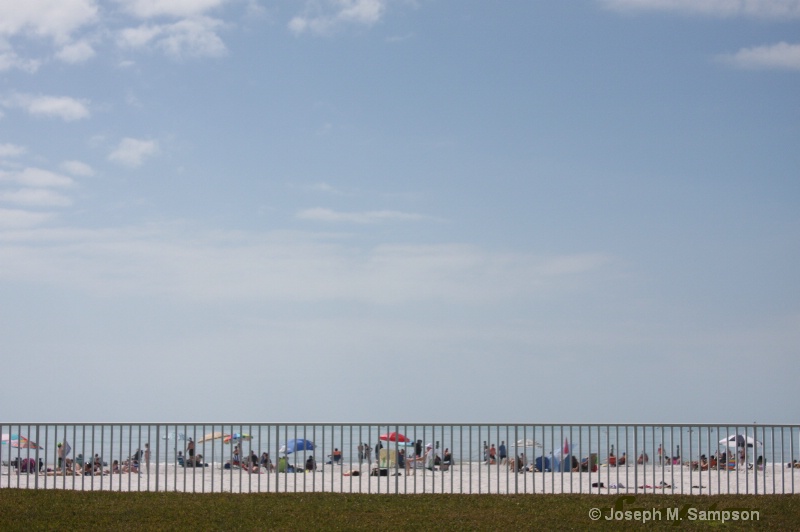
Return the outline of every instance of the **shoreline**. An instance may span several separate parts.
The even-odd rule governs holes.
[[[455,464],[447,471],[418,469],[409,474],[402,470],[388,469],[390,476],[370,476],[367,464],[324,465],[312,472],[282,473],[250,473],[239,468],[223,469],[219,463],[202,468],[185,468],[171,464],[151,464],[150,472],[97,475],[48,475],[41,473],[18,473],[14,468],[0,467],[0,488],[45,489],[61,489],[91,491],[172,491],[198,493],[249,493],[320,492],[405,494],[420,493],[497,494],[626,494],[657,493],[699,495],[734,494],[772,494],[791,493],[794,486],[800,489],[800,469],[770,464],[762,470],[722,470],[696,471],[680,465],[659,466],[654,464],[613,467],[602,466],[595,472],[513,472],[503,465],[466,462]],[[348,471],[359,471],[359,475],[345,476]]]

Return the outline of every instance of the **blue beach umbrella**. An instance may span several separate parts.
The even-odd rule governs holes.
[[[292,439],[280,448],[280,453],[290,454],[297,451],[303,451],[314,450],[315,447],[313,442],[303,439]]]

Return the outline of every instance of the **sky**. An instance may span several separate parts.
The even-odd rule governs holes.
[[[797,423],[800,340],[800,0],[68,0],[0,1],[0,422],[754,423]]]

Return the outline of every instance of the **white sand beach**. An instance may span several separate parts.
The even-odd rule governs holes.
[[[718,494],[770,494],[800,492],[800,469],[787,468],[785,464],[768,464],[764,470],[747,469],[736,471],[715,470],[698,472],[681,465],[662,466],[654,464],[613,467],[601,466],[597,472],[536,472],[514,473],[504,466],[464,461],[445,471],[417,470],[413,475],[400,470],[398,476],[370,477],[368,464],[323,465],[313,472],[252,474],[240,469],[224,469],[218,464],[203,468],[184,468],[169,464],[151,465],[150,473],[91,476],[54,476],[20,473],[9,467],[0,468],[0,488],[137,491],[226,492],[238,493],[283,492],[399,493],[526,494],[591,493],[600,494],[633,493],[662,493],[699,495]],[[346,471],[360,471],[358,476],[345,476]]]

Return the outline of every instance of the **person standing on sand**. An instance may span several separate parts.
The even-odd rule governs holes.
[[[149,473],[150,465],[150,452],[149,443],[145,443],[144,460],[145,462],[146,472]]]
[[[194,466],[195,444],[192,439],[191,436],[188,440],[187,447],[188,462],[192,463]]]
[[[504,441],[500,441],[502,442],[498,448],[498,452],[500,463],[501,464],[505,464],[507,460],[507,449]]]
[[[364,446],[363,442],[358,445],[358,455],[359,463],[361,463],[364,459]]]

